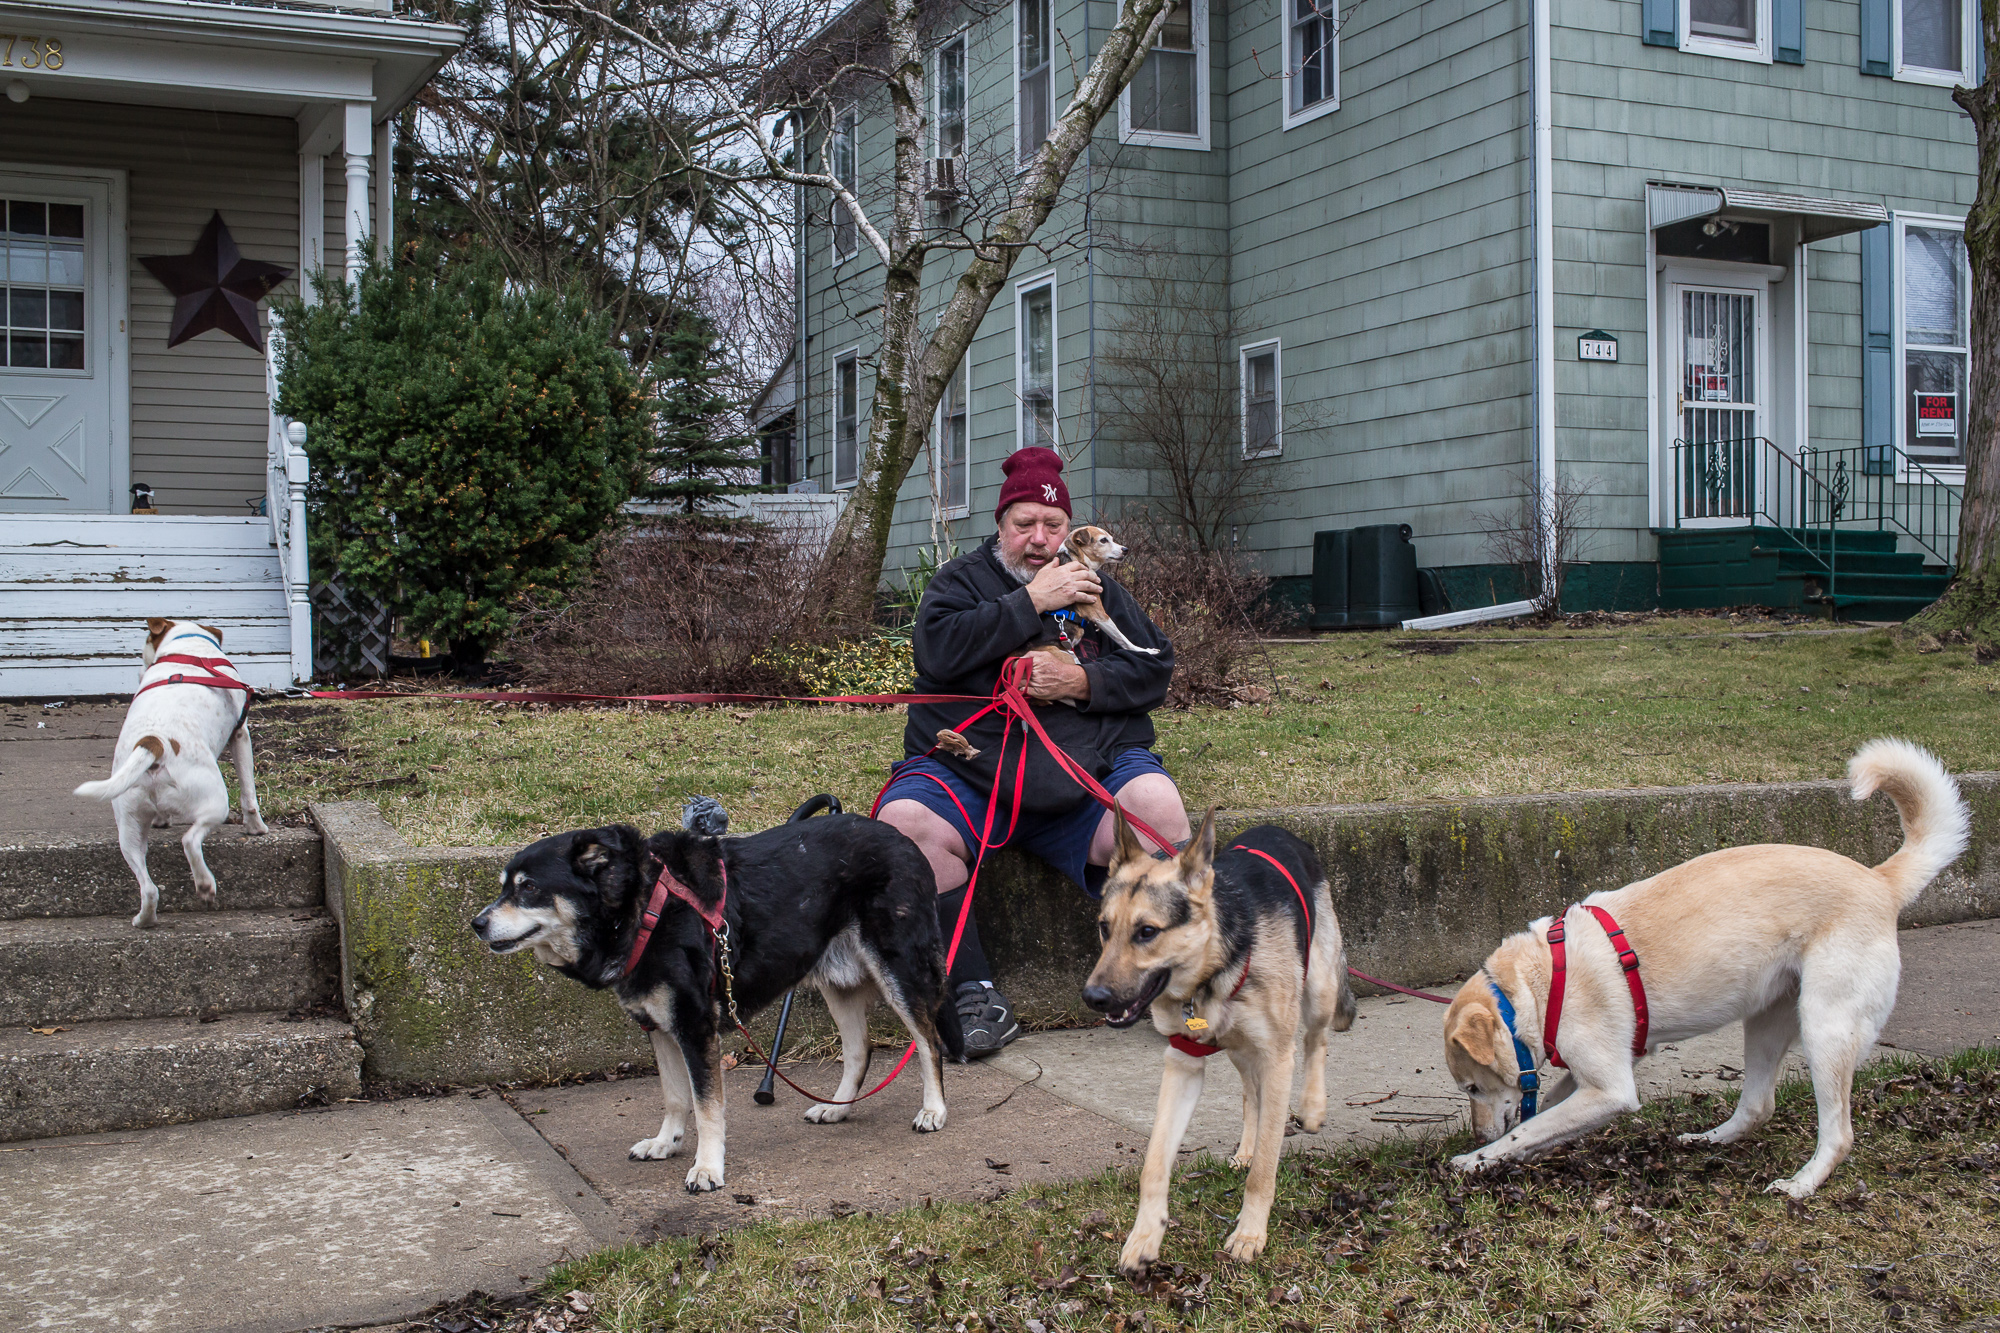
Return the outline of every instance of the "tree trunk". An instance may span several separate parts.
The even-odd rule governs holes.
[[[859,478],[839,516],[829,544],[827,603],[839,621],[856,626],[872,619],[898,493],[927,440],[930,418],[948,382],[1022,251],[1049,215],[1097,126],[1138,71],[1168,12],[1168,0],[1124,0],[1119,18],[1058,119],[961,277],[926,346],[921,346],[919,312],[925,263],[934,244],[926,235],[922,191],[924,121],[924,50],[916,0],[883,0],[894,127],[894,190],[874,402]]]
[[[1988,77],[1979,87],[1958,89],[1953,97],[1969,115],[1975,128],[1979,186],[1963,232],[1971,271],[1971,367],[1967,411],[1967,469],[1953,582],[1938,601],[1909,621],[1908,630],[1939,634],[1956,630],[1986,648],[2000,643],[2000,86],[2000,0],[1982,0],[1979,35],[1987,54]]]

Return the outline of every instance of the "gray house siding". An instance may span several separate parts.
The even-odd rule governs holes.
[[[298,262],[298,129],[291,119],[36,97],[0,115],[0,162],[120,169],[128,174],[129,337],[131,373],[131,478],[151,484],[162,513],[246,513],[242,500],[264,495],[268,421],[264,357],[221,333],[209,333],[169,350],[166,345],[174,299],[138,262],[144,256],[187,253],[214,211],[221,211],[244,255],[296,269]]]
[[[1243,344],[1277,338],[1283,363],[1284,453],[1266,462],[1271,492],[1238,544],[1279,578],[1309,573],[1313,531],[1372,523],[1410,523],[1422,564],[1470,569],[1493,559],[1485,529],[1515,505],[1534,469],[1529,6],[1512,0],[1430,0],[1398,9],[1362,3],[1345,12],[1338,110],[1287,130],[1282,122],[1284,26],[1276,0],[1228,6],[1210,8],[1211,135],[1207,152],[1120,145],[1114,116],[1101,126],[1077,191],[1093,190],[1087,244],[1081,203],[1065,204],[1042,233],[1077,243],[1021,261],[1015,275],[1057,274],[1060,417],[1080,516],[1159,498],[1157,477],[1108,405],[1104,354],[1166,256],[1185,281],[1216,280]],[[1654,524],[1670,518],[1666,466],[1675,424],[1659,404],[1664,294],[1649,246],[1646,183],[1723,186],[1884,204],[1889,210],[1962,217],[1976,188],[1972,129],[1943,88],[1862,74],[1857,7],[1848,0],[1805,0],[1805,65],[1763,64],[1642,44],[1639,0],[1554,0],[1552,51],[1556,458],[1559,474],[1590,493],[1586,557],[1609,568],[1646,569],[1657,557]],[[1859,243],[1852,234],[1814,242],[1798,264],[1795,221],[1775,221],[1773,264],[1785,268],[1764,306],[1776,396],[1767,394],[1764,430],[1787,442],[1849,446],[1861,439]],[[809,218],[808,311],[812,477],[825,476],[832,352],[875,341],[870,255],[828,277],[823,201]],[[994,303],[972,347],[971,514],[949,533],[962,543],[986,533],[1002,460],[1015,447],[1015,308],[1011,284]],[[1004,7],[974,24],[969,54],[974,141],[1005,155],[1012,139],[1012,12]],[[926,458],[901,492],[890,565],[908,564],[933,533]],[[887,119],[878,105],[864,116],[863,180],[887,170]],[[1579,362],[1577,336],[1600,328],[1619,340],[1617,364]],[[959,265],[935,260],[925,290],[932,312],[947,298]],[[1057,4],[1062,39],[1083,51],[1083,6]],[[1109,0],[1096,0],[1089,24],[1100,35],[1114,18]],[[1057,104],[1068,94],[1069,69],[1057,61]],[[1803,349],[1792,314],[1803,303]]]

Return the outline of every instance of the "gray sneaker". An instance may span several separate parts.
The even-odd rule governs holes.
[[[988,982],[965,982],[956,988],[956,1005],[964,1038],[964,1059],[968,1060],[994,1054],[1020,1035],[1021,1029],[1008,1000]]]

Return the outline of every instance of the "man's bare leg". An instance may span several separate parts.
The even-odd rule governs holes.
[[[1178,787],[1171,778],[1163,774],[1149,772],[1134,778],[1119,790],[1115,798],[1130,816],[1135,816],[1178,845],[1186,843],[1192,836],[1192,828]],[[1087,859],[1090,865],[1109,866],[1114,846],[1114,817],[1108,809],[1100,821],[1092,839]],[[1148,841],[1141,834],[1142,846]]]
[[[918,801],[903,799],[888,802],[876,818],[908,836],[925,855],[931,866],[939,894],[951,893],[965,886],[969,879],[970,852],[959,833],[943,818]]]
[[[1021,1030],[1010,1003],[993,985],[974,919],[969,916],[949,973],[968,1057],[992,1054],[1017,1036]],[[886,803],[877,818],[904,833],[923,851],[932,868],[939,894],[939,923],[948,949],[965,905],[964,893],[970,878],[970,851],[960,833],[946,820],[920,802],[906,799]]]

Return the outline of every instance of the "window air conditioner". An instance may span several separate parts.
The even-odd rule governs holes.
[[[959,178],[959,160],[955,157],[932,158],[927,161],[925,197],[948,207],[959,200],[961,193]]]

